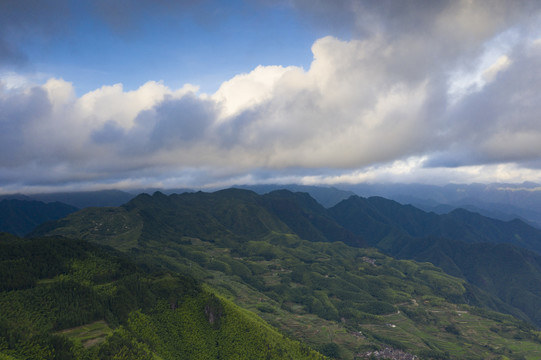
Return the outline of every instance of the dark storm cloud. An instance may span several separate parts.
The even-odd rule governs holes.
[[[201,99],[190,93],[180,98],[167,97],[150,108],[139,113],[134,120],[133,126],[128,129],[123,128],[119,123],[113,120],[106,121],[100,128],[92,132],[91,139],[94,144],[99,146],[106,145],[118,155],[131,157],[140,156],[144,158],[151,157],[158,153],[165,152],[174,152],[178,149],[187,149],[194,145],[210,142],[214,135],[210,130],[218,115],[216,104],[212,101]],[[142,167],[149,166],[153,160],[142,160]]]

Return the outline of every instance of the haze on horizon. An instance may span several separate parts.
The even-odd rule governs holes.
[[[452,182],[541,182],[541,2],[534,0],[473,0],[401,1],[337,0],[176,1],[4,0],[0,4],[0,193],[97,189],[208,187],[263,183],[331,184],[369,182],[415,182],[437,184]]]

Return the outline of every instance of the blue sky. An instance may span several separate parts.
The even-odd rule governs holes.
[[[282,183],[331,184],[366,182],[541,182],[541,94],[541,4],[534,0],[453,1],[287,0],[220,1],[82,0],[3,0],[0,6],[0,193],[115,188],[168,187],[206,187],[248,183]]]
[[[214,92],[224,80],[229,79],[237,74],[250,71],[259,65],[292,65],[309,67],[312,57],[310,47],[317,38],[329,34],[299,17],[288,3],[260,4],[254,2],[232,1],[194,1],[177,4],[173,1],[163,7],[137,0],[133,5],[142,9],[133,9],[129,1],[120,1],[119,7],[107,6],[103,8],[88,1],[58,2],[67,14],[48,14],[65,23],[43,36],[24,34],[20,43],[15,44],[26,58],[18,69],[21,74],[59,77],[74,83],[78,96],[107,84],[123,83],[125,90],[133,90],[150,80],[162,81],[173,88],[180,87],[186,83],[197,84],[204,92]],[[345,30],[333,29],[346,34]]]

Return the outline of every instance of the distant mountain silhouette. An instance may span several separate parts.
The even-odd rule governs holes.
[[[46,203],[38,201],[34,201],[13,199],[5,199],[0,201],[0,231],[6,232],[20,236],[25,235],[31,231],[37,226],[45,222],[62,218],[69,214],[78,210],[77,208],[60,202]]]

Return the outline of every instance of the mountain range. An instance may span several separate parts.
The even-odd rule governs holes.
[[[519,218],[537,227],[541,227],[541,185],[529,182],[518,184],[495,183],[487,184],[474,183],[470,184],[448,184],[443,186],[422,184],[359,184],[351,185],[345,184],[337,185],[340,189],[350,191],[362,197],[380,196],[397,201],[403,204],[411,204],[426,211],[432,211],[442,214],[457,208],[464,208],[494,218],[502,220],[511,220],[515,218]]]
[[[519,345],[527,350],[518,355],[515,345],[503,345],[501,336],[509,341],[508,335],[535,343],[535,328],[541,324],[538,308],[541,285],[540,231],[520,220],[500,221],[461,209],[442,216],[379,197],[364,198],[352,196],[329,208],[324,207],[308,194],[281,190],[260,195],[250,190],[229,189],[210,193],[199,192],[167,195],[159,192],[139,195],[120,207],[88,208],[38,227],[31,236],[60,236],[84,240],[116,248],[126,254],[144,269],[157,268],[193,277],[243,308],[249,309],[286,334],[307,343],[325,354],[341,358],[359,357],[374,348],[387,346],[429,358],[465,358],[465,349],[469,346],[472,358],[518,357],[537,353],[530,345]],[[476,332],[465,322],[454,318],[449,314],[475,315],[477,324],[487,321],[485,330],[499,339],[481,340],[470,334],[469,345],[463,334]],[[516,320],[489,311],[497,311],[513,315]],[[321,329],[328,329],[328,336],[322,336]]]

